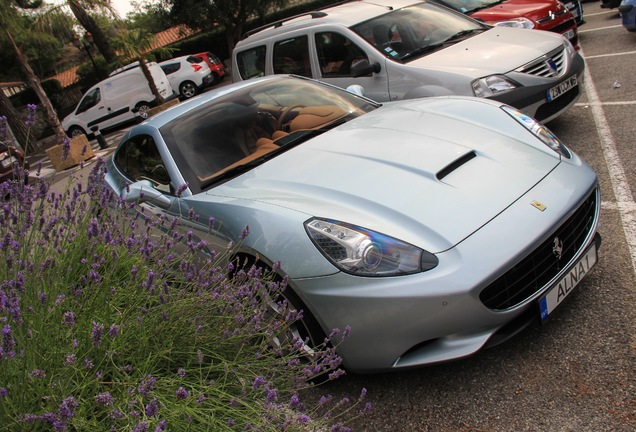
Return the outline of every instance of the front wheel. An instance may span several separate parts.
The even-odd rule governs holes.
[[[71,138],[73,138],[82,135],[87,135],[85,130],[79,126],[74,126],[70,127],[67,133],[67,135]]]
[[[186,99],[193,97],[198,93],[198,88],[194,83],[190,81],[186,81],[181,84],[179,88],[181,96]]]
[[[136,107],[136,111],[141,119],[146,120],[149,116],[150,105],[146,102],[139,102]]]
[[[291,287],[285,286],[277,295],[273,296],[267,291],[260,294],[261,300],[267,304],[269,312],[273,316],[285,316],[290,309],[302,312],[302,317],[286,326],[282,326],[269,342],[270,346],[276,351],[288,352],[297,340],[305,341],[300,349],[305,357],[311,358],[316,352],[324,347],[325,335],[318,322]],[[236,257],[235,273],[231,277],[241,273],[238,269],[242,269],[247,273],[252,266],[258,267],[263,275],[273,275],[273,282],[282,283],[283,279],[278,275],[272,273],[272,269],[261,261],[254,262],[254,258]]]

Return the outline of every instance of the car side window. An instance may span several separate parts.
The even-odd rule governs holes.
[[[278,42],[274,45],[273,52],[273,61],[274,73],[287,74],[294,74],[308,77],[312,77],[309,53],[308,36],[299,36]]]
[[[324,32],[315,34],[316,47],[318,54],[318,58],[322,76],[327,77],[351,76],[351,66],[356,63],[362,60],[368,60],[366,53],[352,42],[351,40],[340,34],[335,32]]]
[[[152,137],[145,135],[140,135],[132,138],[122,145],[115,156],[114,161],[118,168],[133,182],[141,180],[150,180],[157,190],[167,193],[171,193],[170,180],[169,174]]]
[[[181,66],[181,64],[177,62],[177,63],[168,64],[166,65],[162,65],[161,67],[164,71],[166,75],[169,75],[179,70]]]
[[[80,103],[77,110],[76,115],[86,111],[96,105],[101,101],[101,95],[99,87],[97,87],[86,94]]]
[[[255,77],[265,76],[265,66],[266,46],[259,46],[254,48],[243,51],[237,54],[237,61],[239,73],[244,80]]]

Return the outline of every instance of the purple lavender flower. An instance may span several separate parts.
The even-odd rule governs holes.
[[[148,422],[146,421],[142,421],[138,423],[134,429],[134,432],[147,432],[149,427]]]
[[[75,414],[74,410],[80,405],[71,395],[63,400],[60,406],[59,411],[59,415],[61,419],[69,419],[74,418]]]
[[[27,116],[24,122],[26,126],[32,126],[34,123],[34,119],[36,114],[36,110],[37,106],[34,104],[28,104],[27,107]]]
[[[3,387],[1,387],[0,390],[0,398],[6,398],[7,394],[7,389]]]
[[[252,386],[256,389],[260,388],[262,385],[266,383],[266,381],[263,377],[259,376],[257,376],[254,381],[253,380]]]
[[[70,354],[67,354],[65,360],[65,364],[68,366],[74,365],[76,362],[76,355],[72,353],[68,353]]]
[[[167,424],[165,420],[160,420],[155,430],[155,432],[161,432],[166,431],[167,425]]]
[[[158,413],[159,409],[159,405],[157,400],[155,396],[145,407],[145,412],[147,417],[152,417],[156,415]]]
[[[101,342],[103,335],[104,329],[104,325],[100,323],[94,322],[92,323],[93,327],[91,333],[91,340],[93,341],[93,345],[97,347],[101,344]]]
[[[70,141],[72,141],[68,138],[64,138],[62,144],[62,160],[67,160],[70,154]]]
[[[116,337],[119,333],[119,326],[115,324],[112,324],[110,327],[109,332],[109,336],[112,337]]]
[[[179,387],[176,392],[176,395],[177,399],[186,399],[189,395],[189,394],[185,388],[181,387]]]
[[[242,232],[240,238],[242,240],[246,238],[249,234],[250,231],[249,226],[245,226],[245,227]]]
[[[186,374],[186,372],[184,368],[179,368],[177,372],[177,374],[180,378],[184,378]]]
[[[63,314],[63,321],[66,325],[71,326],[73,326],[75,323],[75,316],[73,312],[72,311],[68,311]]]
[[[138,393],[143,396],[149,396],[150,392],[154,389],[154,384],[156,383],[156,379],[149,374],[142,382],[138,385],[137,390]]]
[[[115,400],[114,399],[108,392],[97,394],[94,398],[95,403],[99,405],[109,406],[113,405]]]
[[[37,370],[33,370],[30,375],[35,378],[45,378],[46,376],[46,374],[44,370],[40,369],[35,369]]]

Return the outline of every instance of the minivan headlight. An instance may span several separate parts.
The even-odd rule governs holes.
[[[531,117],[524,114],[520,111],[510,106],[504,105],[501,108],[542,142],[551,149],[566,159],[570,159],[571,155],[569,151],[561,141],[546,127]]]
[[[513,18],[503,21],[495,22],[490,24],[494,26],[511,27],[520,28],[531,29],[535,28],[535,23],[527,18],[521,17]]]
[[[429,270],[437,266],[438,260],[436,256],[426,251],[404,242],[388,236],[357,226],[333,220],[315,218],[305,222],[306,231],[313,243],[328,260],[341,270],[348,273],[361,276],[390,276],[411,274]]]
[[[520,86],[503,75],[491,75],[491,76],[480,78],[471,83],[475,96],[480,97],[489,97],[505,91],[509,91]]]

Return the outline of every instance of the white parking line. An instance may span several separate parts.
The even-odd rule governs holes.
[[[622,24],[618,25],[616,25],[603,27],[590,29],[580,30],[578,30],[579,35],[580,34],[592,32],[609,29],[618,28],[623,28]]]
[[[625,55],[632,55],[636,54],[636,51],[629,51],[627,52],[615,53],[596,55],[584,57],[587,59],[594,59],[598,58],[611,57]]]
[[[605,161],[607,165],[611,182],[616,200],[616,208],[618,209],[630,254],[633,271],[636,273],[636,204],[618,153],[616,147],[610,128],[593,81],[586,67],[584,82],[586,94],[590,102],[590,106],[598,132]]]

